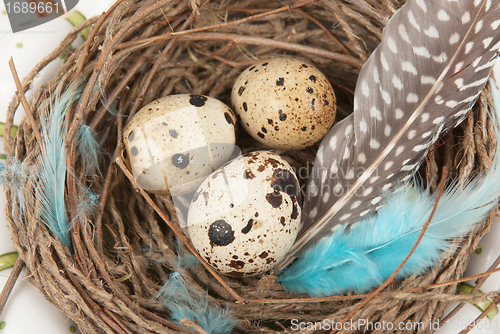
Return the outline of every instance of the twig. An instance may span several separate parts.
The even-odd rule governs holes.
[[[144,53],[134,64],[127,72],[123,79],[117,85],[107,100],[103,102],[103,104],[94,115],[90,124],[90,127],[95,130],[104,117],[108,111],[107,109],[116,99],[126,87],[128,83],[134,76],[139,69],[145,64],[149,56],[157,49],[152,47],[144,52]]]
[[[454,308],[449,314],[440,321],[441,324],[443,324],[450,319],[464,307],[466,303],[462,302]],[[475,286],[469,294],[472,295],[476,293],[484,283],[487,279],[489,277],[489,273],[488,275],[481,276],[476,282]],[[498,256],[494,263],[489,267],[488,272],[491,272],[500,271],[500,268],[496,269],[500,264],[500,256]]]
[[[64,267],[64,271],[69,280],[70,280],[80,296],[84,301],[87,306],[98,315],[99,315],[104,322],[118,334],[128,334],[123,330],[121,325],[114,320],[109,317],[101,308],[88,294],[79,281],[77,281],[71,272],[70,272]]]
[[[466,334],[470,332],[477,325],[479,321],[489,314],[489,313],[496,305],[500,303],[500,295],[498,295],[482,313],[465,329],[460,332],[459,334]]]
[[[337,89],[342,90],[347,93],[351,96],[353,97],[354,95],[354,91],[349,88],[345,86],[340,84],[334,80],[329,80],[329,81],[332,86],[332,87]]]
[[[260,37],[246,36],[228,33],[195,33],[187,35],[179,36],[179,41],[190,41],[217,40],[232,41],[238,44],[253,45],[268,46],[274,48],[287,50],[314,55],[344,63],[359,69],[363,66],[363,62],[353,57],[335,52],[330,51],[293,43],[284,42]],[[117,49],[130,48],[136,50],[158,43],[162,43],[173,38],[169,32],[168,34],[160,35],[135,41],[123,43],[116,46]]]
[[[230,66],[235,67],[241,67],[248,66],[255,63],[255,61],[241,62],[234,62],[220,56],[218,56],[221,50],[220,50],[216,53],[212,53],[208,50],[202,46],[197,43],[193,43],[193,46],[200,50],[195,50],[198,52],[203,55],[207,56],[207,57],[215,59]],[[233,43],[229,43],[226,45],[230,45]]]
[[[74,156],[74,152],[76,148],[75,145],[71,145],[67,154],[67,176],[67,187],[69,207],[69,213],[71,217],[71,221],[74,221],[73,228],[71,234],[72,238],[72,242],[75,253],[75,259],[78,264],[84,275],[89,275],[89,270],[85,263],[85,257],[83,249],[81,242],[80,233],[80,219],[77,214],[76,193],[76,187],[75,176],[73,172],[71,172],[75,170],[74,165],[73,159],[70,158]],[[60,182],[64,182],[62,179]]]
[[[100,205],[96,217],[95,221],[96,247],[98,252],[102,255],[103,243],[103,239],[102,220],[104,215],[104,211],[106,204],[109,192],[113,175],[116,169],[116,165],[115,161],[117,156],[122,150],[121,143],[123,123],[122,116],[125,110],[125,98],[122,98],[119,109],[119,113],[117,119],[118,127],[117,140],[117,144],[109,165],[100,197]]]
[[[153,208],[157,213],[165,222],[179,239],[192,253],[222,286],[239,302],[245,304],[248,302],[241,297],[215,272],[198,253],[191,244],[187,238],[170,220],[165,214],[156,204],[151,198],[142,188],[138,187],[132,175],[125,165],[123,161],[119,155],[116,160],[117,164],[122,170],[132,184],[135,190],[138,190],[144,198]]]
[[[240,19],[214,25],[210,26],[206,26],[201,28],[185,30],[186,31],[176,32],[172,33],[173,36],[185,35],[195,33],[218,29],[225,27],[231,26],[235,26],[240,24],[268,16],[283,12],[288,11],[293,8],[297,8],[317,1],[318,0],[310,0],[294,5],[286,5],[280,8],[272,10],[267,11],[263,13],[254,15]]]
[[[106,19],[111,13],[123,0],[116,0],[113,4],[108,10],[101,15],[98,22],[94,26],[83,47],[82,55],[78,58],[77,63],[77,68],[75,74],[75,80],[79,79],[83,70],[84,64],[86,60],[89,53],[90,48],[98,31],[101,27]],[[67,116],[67,128],[69,128],[70,122],[72,114],[74,103],[72,103],[68,108],[66,112]]]
[[[350,55],[349,51],[342,42],[341,42],[318,20],[300,9],[296,8],[298,9],[293,9],[290,11],[298,13],[302,15],[314,23],[323,30],[326,34],[328,38],[329,38],[339,46],[345,54]]]
[[[16,93],[24,109],[29,122],[38,143],[42,145],[43,142],[35,120],[23,91],[22,86],[15,67],[12,56],[9,61],[9,66],[17,89]]]
[[[317,25],[321,29],[325,32],[328,38],[329,38],[341,48],[344,53],[350,55],[350,53],[343,43],[338,40],[321,22],[312,16],[302,10],[298,8],[290,8],[290,12],[298,13],[311,21]],[[266,12],[274,9],[255,9],[233,8],[229,8],[226,10],[236,12],[255,13]]]
[[[363,1],[357,0],[344,0],[347,2],[352,4],[356,6],[377,20],[384,26],[386,25],[390,17],[376,10],[370,5]]]
[[[88,38],[84,46],[82,55],[78,58],[77,70],[74,77],[78,78],[81,74],[85,61],[89,53],[90,47],[94,41],[94,39],[98,31],[101,27],[106,19],[123,0],[116,0],[113,4],[108,10],[101,15],[98,22],[94,26],[91,33]]]
[[[343,323],[347,321],[371,300],[375,297],[392,282],[393,282],[397,274],[406,263],[414,252],[424,235],[432,219],[444,189],[445,182],[447,174],[447,170],[444,168],[442,172],[442,179],[440,185],[439,191],[437,195],[436,201],[433,208],[431,213],[427,221],[424,225],[417,240],[410,251],[406,257],[386,281],[367,297],[363,301],[358,304],[356,308],[338,322]],[[339,330],[335,329],[330,332],[330,334],[335,334]]]
[[[22,270],[24,263],[23,259],[19,256],[14,266],[0,295],[0,317],[2,313],[2,312],[16,282]]]
[[[356,295],[339,295],[326,297],[304,298],[292,298],[270,299],[251,299],[247,300],[249,304],[279,304],[312,303],[336,301],[359,299],[367,298],[370,294],[358,294]],[[398,293],[423,292],[429,290],[459,283],[478,278],[488,276],[495,273],[500,272],[500,268],[498,268],[487,272],[459,279],[428,285],[429,286],[418,287],[388,292],[385,294]]]

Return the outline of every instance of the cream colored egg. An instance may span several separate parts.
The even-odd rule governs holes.
[[[301,216],[301,209],[298,202],[299,192],[299,183],[290,165],[277,154],[265,151],[259,151],[240,156],[215,172],[203,182],[195,193],[190,206],[188,216],[188,233],[193,245],[202,257],[214,268],[222,273],[238,277],[254,275],[268,271],[284,258],[294,242],[298,232]]]
[[[200,95],[179,94],[158,99],[143,107],[130,121],[124,131],[124,142],[126,150],[126,160],[139,187],[156,194],[171,195],[182,195],[193,191],[197,188],[204,178],[229,160],[235,147],[235,116],[230,108],[217,99]]]
[[[312,145],[323,138],[334,123],[336,111],[336,98],[332,87],[327,78],[317,69],[311,65],[300,60],[285,58],[279,58],[262,62],[251,66],[242,72],[233,86],[231,98],[236,113],[240,116],[243,128],[254,138],[258,141],[274,148],[285,149],[301,149]]]

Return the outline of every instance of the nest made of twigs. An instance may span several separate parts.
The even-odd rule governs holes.
[[[27,89],[35,75],[62,52],[89,25],[92,32],[86,44],[75,51],[52,80],[41,88],[29,104],[34,122],[23,121],[14,140],[6,137],[5,148],[8,155],[25,166],[40,168],[37,158],[41,150],[36,134],[40,129],[40,113],[53,101],[55,90],[78,80],[82,82],[83,96],[67,110],[68,150],[67,203],[70,220],[75,217],[75,200],[83,189],[90,188],[99,195],[101,204],[93,214],[79,214],[72,232],[72,250],[65,246],[39,221],[33,187],[37,176],[36,171],[25,176],[22,185],[28,210],[20,213],[16,185],[11,174],[6,175],[7,211],[14,242],[26,264],[29,276],[39,290],[77,324],[83,333],[172,333],[186,330],[168,321],[169,311],[158,301],[152,299],[172,272],[178,270],[178,246],[172,230],[115,165],[115,158],[121,154],[121,131],[129,116],[154,99],[171,94],[183,93],[206,94],[228,103],[233,81],[245,67],[259,60],[286,55],[309,61],[318,67],[331,81],[337,95],[339,119],[352,112],[353,91],[360,67],[380,40],[385,22],[401,4],[396,1],[299,1],[265,3],[254,0],[243,1],[149,0],[143,1],[123,0],[100,17],[91,18],[74,29],[23,81],[23,90]],[[320,302],[285,293],[272,275],[239,279],[223,277],[225,284],[249,304],[235,303],[235,297],[201,266],[181,271],[182,279],[195,290],[208,291],[210,302],[231,308],[238,320],[234,332],[291,332],[291,319],[302,321],[340,320],[357,306],[362,297],[340,297]],[[429,285],[461,279],[471,254],[492,223],[490,218],[473,234],[457,241],[456,252],[446,255],[441,263],[426,274],[392,284],[357,313],[353,318],[396,323],[410,321],[428,323],[439,320],[450,301],[475,301],[478,296],[455,296],[456,282],[428,289]],[[494,130],[486,112],[491,104],[490,93],[486,88],[466,122],[437,142],[420,172],[436,188],[442,166],[451,170],[449,177],[467,178],[477,171],[489,168],[495,149]],[[81,124],[89,124],[98,134],[106,152],[100,156],[100,174],[87,175],[73,135]],[[296,152],[281,152],[284,157],[297,167],[313,161],[316,147]],[[153,197],[153,202],[173,224],[177,224],[173,203],[169,197]],[[238,143],[244,152],[262,147],[242,133]],[[10,105],[6,133],[10,133],[14,112],[19,104],[17,96]],[[195,31],[185,34],[169,34],[174,31],[207,27],[219,23],[215,29]],[[433,331],[426,325],[413,333],[427,333]],[[85,187],[75,186],[75,176]],[[201,332],[195,325],[183,324]],[[362,332],[363,328],[344,332]],[[230,23],[241,18],[239,24]],[[266,15],[247,18],[262,13]]]

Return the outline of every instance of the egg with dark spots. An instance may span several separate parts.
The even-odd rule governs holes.
[[[241,73],[234,84],[231,96],[232,103],[237,114],[246,125],[245,130],[256,140],[270,147],[280,149],[301,149],[311,146],[322,139],[334,123],[336,112],[336,98],[332,87],[328,79],[314,66],[292,58],[277,58],[254,65]],[[275,131],[262,132],[262,129],[267,125],[274,125]],[[252,69],[260,68],[258,72]]]
[[[126,163],[130,169],[138,186],[147,191],[162,195],[182,195],[194,191],[206,177],[229,160],[235,147],[235,132],[236,116],[229,107],[217,99],[201,95],[178,94],[160,98],[146,105],[133,116],[124,131],[123,138],[127,154]]]
[[[287,162],[277,154],[266,151],[257,151],[240,156],[217,170],[201,184],[192,199],[187,218],[187,228],[189,237],[193,245],[203,258],[218,271],[224,274],[237,277],[251,276],[268,271],[284,258],[293,244],[297,235],[301,217],[301,209],[299,205],[299,183],[293,170]]]

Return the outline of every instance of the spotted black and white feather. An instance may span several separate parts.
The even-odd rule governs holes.
[[[410,0],[390,19],[383,33],[381,43],[373,53],[360,72],[355,90],[353,114],[332,128],[320,145],[308,187],[300,236],[280,268],[284,267],[311,245],[331,233],[344,224],[352,224],[378,209],[384,194],[390,192],[411,178],[425,157],[431,144],[441,135],[459,124],[466,116],[486,84],[500,48],[500,1],[496,0]]]

